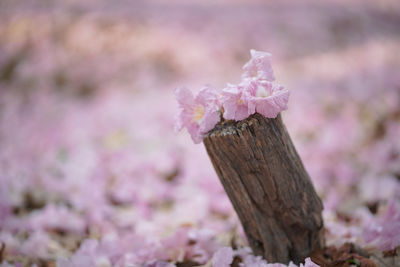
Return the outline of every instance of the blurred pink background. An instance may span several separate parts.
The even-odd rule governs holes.
[[[348,240],[372,251],[382,251],[400,245],[400,141],[400,5],[398,1],[180,1],[20,1],[2,0],[0,5],[0,243],[5,244],[3,264],[75,266],[170,266],[150,264],[208,263],[217,250],[224,246],[246,247],[246,242],[236,217],[202,145],[194,145],[186,132],[173,132],[173,123],[177,108],[172,91],[179,86],[187,86],[195,91],[205,84],[211,84],[220,90],[228,83],[237,83],[240,79],[242,65],[250,58],[249,49],[271,52],[276,80],[291,91],[289,109],[283,113],[284,121],[324,203],[324,214],[328,245],[340,245]]]

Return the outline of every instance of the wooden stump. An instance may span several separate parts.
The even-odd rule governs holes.
[[[308,256],[312,250],[323,247],[324,243],[323,233],[322,204],[301,161],[282,121],[280,115],[275,119],[268,119],[259,114],[255,114],[244,120],[237,122],[230,121],[219,124],[204,137],[204,144],[215,169],[241,221],[249,242],[255,254],[263,256],[268,262],[276,262],[287,263],[291,261],[298,263]]]

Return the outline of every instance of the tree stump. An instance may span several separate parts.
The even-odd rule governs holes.
[[[225,190],[229,197],[240,219],[249,242],[255,254],[263,256],[268,262],[276,262],[287,263],[291,261],[298,263],[308,256],[312,250],[323,247],[324,243],[323,230],[323,222],[321,212],[323,207],[320,199],[316,193],[311,181],[279,115],[274,119],[269,119],[259,114],[255,114],[240,122],[227,121],[217,124],[214,129],[207,133],[203,140],[209,156]]]

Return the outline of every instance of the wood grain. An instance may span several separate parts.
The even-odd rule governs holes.
[[[255,254],[261,255],[269,262],[276,262],[287,263],[291,261],[298,263],[308,256],[312,250],[323,246],[324,242],[323,234],[322,203],[315,191],[310,179],[279,115],[276,119],[268,119],[259,114],[254,114],[245,120],[237,122],[230,121],[220,123],[204,137],[204,143],[209,156],[218,175],[241,221],[249,242]]]

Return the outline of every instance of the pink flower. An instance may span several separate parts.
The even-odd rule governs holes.
[[[253,50],[250,50],[251,55],[251,59],[243,66],[244,72],[242,76],[243,79],[256,78],[257,78],[269,81],[274,81],[275,79],[273,75],[273,71],[270,62],[269,58],[271,57],[271,54],[264,52],[258,51],[251,49]]]
[[[289,91],[278,84],[263,80],[256,79],[248,82],[245,88],[245,93],[248,103],[248,113],[252,114],[256,112],[263,115],[268,118],[275,118],[282,110],[286,110],[288,102],[289,96]]]
[[[228,86],[223,89],[221,100],[224,109],[224,113],[223,115],[225,119],[230,120],[242,120],[246,118],[250,115],[248,111],[247,99],[243,93],[243,86],[237,85],[228,84]]]
[[[270,55],[269,53],[251,50],[251,60],[243,66],[244,72],[242,76],[243,82],[239,85],[228,85],[223,91],[221,100],[224,108],[224,119],[242,120],[257,112],[269,118],[275,118],[280,111],[287,109],[287,105],[289,96],[289,91],[277,84],[271,82],[274,80],[273,73],[269,59]]]
[[[195,97],[186,87],[179,88],[176,90],[175,95],[179,105],[179,112],[175,122],[175,126],[177,130],[181,130],[182,128],[186,127],[192,138],[192,139],[196,144],[201,142],[204,136],[204,134],[211,130],[220,120],[218,100],[216,91],[213,87],[206,86],[199,91]]]

